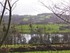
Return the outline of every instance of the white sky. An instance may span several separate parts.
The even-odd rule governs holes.
[[[30,15],[28,14],[32,15],[35,15],[41,13],[51,12],[49,10],[42,6],[42,4],[38,1],[40,0],[19,0],[16,7],[16,10],[13,11],[15,15],[16,14],[22,14],[20,15],[24,14],[22,15],[26,14]]]
[[[23,0],[19,0],[15,6],[16,6],[14,10],[13,9],[13,14],[26,15],[35,15],[41,13],[50,13],[52,11],[50,11],[46,8],[43,6],[42,5],[39,1],[39,0]],[[47,5],[51,3],[50,1],[49,3],[50,0],[40,0],[41,1],[45,3]],[[60,3],[58,2],[62,0],[52,0],[54,3]],[[1,1],[3,2],[5,0],[0,0]],[[16,0],[12,0],[14,1]],[[64,1],[65,0],[63,0],[63,1]],[[67,1],[68,0],[66,0],[66,1]],[[48,1],[48,2],[47,2],[47,1]]]

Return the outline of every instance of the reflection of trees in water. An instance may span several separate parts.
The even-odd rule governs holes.
[[[8,37],[5,39],[8,41],[5,41],[5,44],[27,44],[25,43],[34,44],[45,44],[58,43],[69,43],[70,41],[69,42],[70,38],[68,33],[68,38],[67,35],[55,34],[48,34],[50,35],[46,34],[41,34],[41,36],[40,38],[40,34],[33,34],[32,38],[30,34],[25,34],[15,33],[17,34],[12,35],[14,34],[8,34]]]
[[[41,38],[39,34],[34,35],[36,36],[31,37],[31,40],[30,38],[29,43],[35,44],[33,43],[38,44],[36,43],[42,44],[55,43],[65,43],[63,42],[68,43],[69,43],[70,38],[68,34],[67,33],[67,37],[65,34],[41,34],[42,37]],[[41,42],[41,40],[42,40],[42,41]]]

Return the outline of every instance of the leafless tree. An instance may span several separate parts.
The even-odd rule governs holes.
[[[1,23],[6,9],[9,11],[9,17],[7,29],[4,35],[4,37],[3,37],[1,42],[0,43],[0,47],[1,47],[5,40],[8,34],[10,27],[12,14],[12,9],[14,5],[18,0],[16,0],[12,5],[10,1],[11,0],[5,0],[4,7],[3,5],[0,1],[0,3],[3,7],[2,16],[1,14],[0,25]],[[8,3],[9,8],[6,8],[6,6]]]
[[[63,15],[70,15],[69,11],[70,13],[70,7],[69,3],[65,1],[60,1],[62,2],[55,4],[57,3],[55,3],[51,0],[49,1],[52,2],[52,5],[47,4],[49,5],[48,6],[43,2],[40,1],[40,2],[43,6],[47,8],[55,14],[53,15],[55,15],[59,18],[63,20],[65,22],[70,24],[69,18],[68,20],[67,17],[65,18],[63,18]],[[47,2],[48,2],[48,1],[47,0]]]
[[[70,5],[69,4],[70,2],[69,3],[65,1],[64,0],[60,2],[58,5],[57,3],[53,3],[53,1],[52,0],[49,1],[52,2],[52,5],[50,5],[50,3],[48,4],[47,5],[45,3],[40,1],[41,4],[45,7],[51,11],[52,11],[53,14],[56,15],[59,18],[64,21],[64,22],[70,24],[70,22],[69,19],[67,19],[67,17],[65,18],[63,16],[65,15],[70,16]],[[47,2],[48,2],[48,1]],[[56,50],[57,51],[57,50]],[[58,53],[58,52],[57,52]]]

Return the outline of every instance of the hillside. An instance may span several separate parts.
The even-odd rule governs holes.
[[[52,13],[41,13],[43,14],[33,15],[13,15],[12,18],[12,22],[11,20],[12,24],[27,24],[32,23],[41,24],[54,23],[65,23],[65,22]],[[7,23],[8,21],[8,16],[4,16],[4,22]],[[63,15],[63,18],[66,19],[70,20],[69,16]]]

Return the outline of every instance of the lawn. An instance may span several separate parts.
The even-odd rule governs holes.
[[[32,30],[35,32],[37,32],[37,29],[41,29],[42,31],[42,33],[67,33],[65,32],[69,33],[70,31],[70,29],[67,29],[67,28],[63,30],[58,29],[62,26],[68,26],[65,24],[32,24]],[[30,28],[31,29],[29,25],[18,25],[15,27],[19,32],[26,33],[30,33],[31,32]]]

